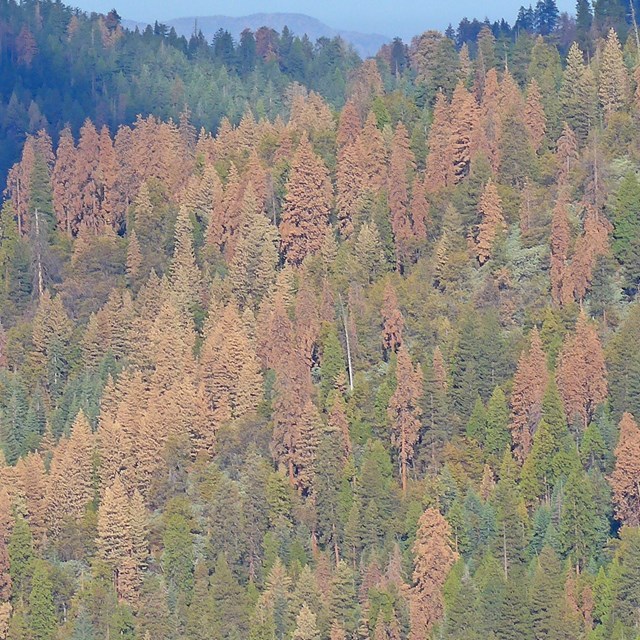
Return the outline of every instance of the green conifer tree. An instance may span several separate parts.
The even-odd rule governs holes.
[[[331,587],[331,591],[328,608],[329,608],[329,617],[333,620],[337,620],[343,629],[349,633],[355,631],[358,619],[357,602],[353,572],[345,561],[340,561],[337,566]]]
[[[53,595],[53,586],[49,574],[49,568],[43,560],[36,560],[33,565],[33,571],[29,599],[28,622],[31,633],[34,640],[52,640],[56,637],[57,625]]]
[[[560,637],[561,629],[555,628],[559,617],[556,613],[556,609],[562,609],[562,603],[564,599],[564,574],[560,560],[554,551],[548,546],[543,548],[538,558],[535,561],[535,571],[531,585],[531,612],[533,633],[535,638]]]
[[[214,572],[211,578],[211,585],[210,590],[212,618],[212,632],[215,637],[227,638],[235,640],[241,640],[246,637],[249,625],[248,614],[248,604],[246,592],[232,574],[224,554],[219,554]]]
[[[564,552],[570,555],[576,569],[580,570],[586,567],[588,563],[595,555],[597,551],[598,543],[602,541],[606,531],[606,525],[598,512],[592,484],[589,478],[583,471],[577,461],[567,478],[562,503],[562,512],[559,533]]]
[[[166,578],[170,585],[181,591],[189,593],[193,585],[194,559],[193,541],[189,521],[181,508],[173,509],[168,505],[165,514],[165,526],[163,536],[163,543],[164,551],[162,557],[162,564]]]
[[[35,556],[32,535],[28,524],[24,517],[18,515],[9,540],[8,549],[10,561],[10,572],[13,588],[13,595],[21,602],[26,596],[34,569]]]
[[[640,530],[632,527],[624,527],[621,532],[621,544],[617,560],[619,564],[616,583],[612,585],[615,591],[615,596],[612,605],[614,617],[619,620],[630,633],[636,633],[640,621],[638,613],[640,609]]]
[[[509,411],[505,395],[501,388],[498,385],[494,390],[487,405],[487,423],[485,441],[484,440],[485,449],[489,454],[497,455],[501,454],[510,442],[510,433],[508,428],[509,420]]]
[[[487,433],[487,412],[483,402],[478,394],[473,409],[466,426],[466,435],[481,444],[484,443]]]

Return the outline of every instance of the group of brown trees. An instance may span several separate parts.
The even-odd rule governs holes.
[[[640,384],[639,326],[634,287],[621,283],[640,232],[626,214],[640,196],[637,179],[639,107],[633,37],[623,49],[613,30],[588,62],[576,44],[563,64],[552,41],[530,38],[526,67],[498,62],[498,44],[485,27],[473,61],[466,46],[452,54],[449,82],[433,59],[443,37],[429,32],[413,43],[410,84],[385,85],[384,60],[367,60],[349,78],[346,104],[336,113],[319,94],[291,85],[288,120],[256,118],[249,109],[236,125],[225,119],[216,133],[195,130],[186,109],[178,123],[145,116],[113,133],[86,120],[77,137],[66,127],[54,143],[46,130],[26,139],[21,159],[10,171],[0,222],[0,446],[0,638],[179,638],[325,639],[622,638],[638,632],[635,584],[640,578]]]

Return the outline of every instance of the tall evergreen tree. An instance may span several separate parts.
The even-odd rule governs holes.
[[[51,640],[56,637],[57,619],[55,613],[53,587],[49,574],[48,568],[45,562],[38,559],[34,564],[29,601],[29,608],[28,623],[33,638],[37,640]]]
[[[620,422],[620,434],[618,444],[615,450],[616,466],[610,478],[610,483],[613,490],[613,499],[617,517],[624,523],[630,526],[640,526],[640,494],[637,481],[639,471],[636,467],[639,461],[638,454],[640,447],[640,431],[631,413],[624,413]]]
[[[424,636],[425,630],[433,627],[441,618],[444,612],[444,606],[442,589],[449,573],[459,555],[453,550],[450,525],[437,510],[431,508],[426,510],[419,520],[414,547],[415,560],[412,591],[410,600],[411,612],[411,630],[410,637],[418,639]]]
[[[303,137],[291,165],[280,227],[282,249],[290,264],[299,264],[307,255],[319,250],[328,224],[333,191],[326,167],[322,161],[314,152],[308,139]]]
[[[398,453],[403,493],[407,491],[407,467],[409,462],[413,457],[414,449],[419,437],[421,409],[421,401],[423,393],[423,385],[422,372],[419,365],[414,367],[407,349],[404,345],[399,349],[396,367],[396,389],[389,402],[388,415],[392,430],[392,442]]]

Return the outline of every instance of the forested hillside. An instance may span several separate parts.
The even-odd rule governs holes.
[[[309,43],[288,33],[245,33],[239,45],[223,32],[212,43],[179,40],[159,26],[143,34],[122,32],[117,14],[86,16],[53,1],[0,4],[0,68],[5,158],[18,154],[8,173],[0,224],[0,639],[21,640],[227,640],[627,640],[640,637],[640,144],[640,50],[631,12],[617,0],[578,1],[577,17],[559,16],[552,0],[521,10],[515,26],[466,20],[445,34],[432,31],[383,47],[376,58],[360,62],[340,41]],[[29,126],[6,124],[29,111]]]
[[[76,135],[87,116],[99,127],[106,124],[113,132],[120,124],[133,122],[138,114],[152,114],[165,119],[172,118],[176,121],[187,106],[194,124],[215,131],[225,116],[237,123],[250,104],[257,117],[274,118],[285,113],[287,88],[294,80],[322,94],[332,105],[342,106],[348,73],[358,61],[356,54],[341,40],[324,38],[315,43],[296,37],[288,29],[279,34],[267,28],[245,33],[236,44],[228,33],[220,32],[208,43],[200,31],[188,39],[177,35],[175,29],[157,23],[141,33],[124,30],[115,9],[106,16],[93,14],[89,16],[53,0],[0,0],[0,181],[4,181],[7,169],[14,163],[27,134],[35,134],[43,127],[55,138],[67,123]]]

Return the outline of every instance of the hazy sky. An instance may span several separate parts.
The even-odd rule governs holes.
[[[317,18],[332,27],[367,32],[375,32],[390,36],[400,35],[406,38],[430,28],[445,28],[450,22],[456,25],[463,16],[494,19],[503,17],[513,24],[520,4],[535,4],[535,0],[490,0],[483,2],[471,0],[363,0],[358,1],[340,0],[185,0],[178,1],[163,0],[68,0],[69,4],[91,11],[106,12],[115,6],[122,17],[142,21],[167,20],[178,17],[216,15],[240,16],[260,12],[291,12],[304,13]],[[560,10],[573,11],[576,0],[556,0]]]

